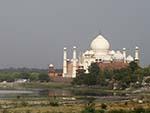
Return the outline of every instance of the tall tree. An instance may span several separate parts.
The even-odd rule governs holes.
[[[88,73],[86,78],[85,79],[85,84],[90,85],[95,85],[99,84],[101,79],[99,78],[103,76],[99,76],[102,75],[100,69],[100,68],[97,63],[92,63],[89,67],[88,69],[89,73]]]
[[[134,61],[133,61],[129,63],[129,68],[130,68],[132,73],[133,73],[138,69],[140,68],[138,64]]]

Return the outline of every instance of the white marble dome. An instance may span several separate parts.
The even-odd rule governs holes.
[[[101,35],[99,35],[92,41],[91,45],[91,49],[94,50],[109,50],[110,49],[110,45],[108,41]]]
[[[123,58],[123,54],[119,51],[118,51],[114,54],[114,58],[117,60],[122,60]]]
[[[49,64],[49,67],[54,67],[54,65],[53,64]]]
[[[130,54],[127,58],[128,63],[129,62],[134,61],[134,59]]]
[[[114,52],[116,51],[113,50],[109,51],[110,56],[111,55],[114,55],[116,53]]]

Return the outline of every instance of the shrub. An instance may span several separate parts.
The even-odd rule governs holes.
[[[53,98],[49,100],[49,105],[54,106],[59,106],[59,104],[55,96]]]
[[[95,108],[91,107],[92,106],[88,106],[80,113],[96,113],[96,112]]]
[[[126,102],[123,104],[127,106],[128,104],[128,102]]]
[[[124,110],[120,109],[121,110],[112,110],[107,113],[131,113]]]
[[[105,113],[105,110],[97,110],[97,112],[95,113]]]
[[[21,105],[25,107],[26,106],[29,104],[24,100],[22,100],[21,103]]]
[[[137,106],[139,107],[134,108],[134,112],[137,113],[145,113],[145,109],[141,106]]]
[[[96,113],[95,106],[95,104],[93,102],[89,101],[88,104],[87,103],[84,109],[81,113]]]
[[[102,110],[103,109],[107,109],[107,105],[103,103],[101,105]]]
[[[33,113],[29,110],[27,110],[26,113]]]
[[[9,113],[7,109],[3,109],[5,110],[2,110],[2,113]]]

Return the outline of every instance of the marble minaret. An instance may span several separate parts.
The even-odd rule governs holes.
[[[125,64],[126,62],[126,48],[123,48],[123,58]]]
[[[64,51],[63,62],[63,77],[67,77],[67,49],[68,48],[64,47]]]
[[[134,59],[138,64],[140,60],[139,55],[140,54],[139,51],[139,47],[136,46],[135,49],[135,59]]]
[[[76,55],[77,57],[76,52],[76,47],[74,45],[73,50],[73,67],[72,74],[72,78],[75,78],[76,76],[77,64],[77,60]]]

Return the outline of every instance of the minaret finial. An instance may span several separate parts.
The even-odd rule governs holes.
[[[100,28],[99,33],[99,35],[102,35],[102,32]]]

